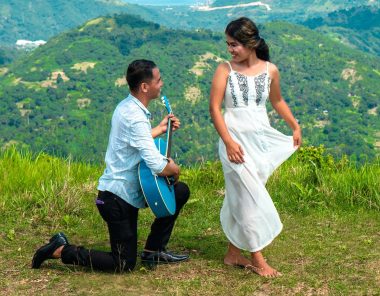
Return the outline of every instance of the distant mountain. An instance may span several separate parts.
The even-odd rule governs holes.
[[[134,9],[133,13],[138,13],[143,9],[136,5],[128,4],[120,0],[26,0],[14,0],[10,1],[0,1],[0,43],[5,44],[12,45],[19,39],[36,40],[40,39],[45,40],[61,32],[81,24],[89,19],[102,15],[124,12]]]
[[[209,90],[213,72],[218,63],[228,58],[223,34],[204,30],[190,31],[171,30],[130,15],[118,15],[93,19],[79,27],[50,39],[48,43],[16,61],[7,67],[0,68],[0,148],[14,144],[28,146],[35,151],[43,150],[53,154],[72,155],[77,158],[93,161],[101,161],[104,157],[112,112],[118,102],[124,98],[128,92],[124,76],[125,68],[130,61],[137,58],[147,58],[155,60],[161,69],[165,85],[163,91],[171,101],[173,109],[181,119],[182,129],[174,134],[174,153],[180,162],[189,164],[197,161],[215,158],[218,137],[212,125],[208,111]],[[317,145],[324,144],[335,154],[345,153],[361,158],[372,157],[379,152],[380,124],[378,119],[380,64],[380,59],[370,55],[362,54],[307,28],[283,22],[268,23],[262,30],[262,34],[270,44],[273,61],[278,65],[282,75],[282,92],[302,126],[306,143]],[[164,108],[157,102],[151,106],[155,124],[165,113]],[[270,118],[276,127],[289,133],[285,125],[269,108]]]
[[[212,7],[228,6],[235,5],[251,3],[259,3],[265,4],[270,6],[273,11],[281,12],[286,12],[289,14],[293,13],[297,13],[304,12],[304,17],[308,17],[316,13],[326,13],[341,9],[345,9],[358,6],[365,5],[370,5],[377,6],[379,5],[376,1],[360,0],[349,1],[345,0],[337,0],[333,1],[327,0],[271,0],[262,1],[241,0],[216,0],[212,2]]]
[[[317,30],[349,46],[380,56],[380,7],[365,6],[363,7],[356,7],[349,9],[340,10],[330,13],[325,17],[312,18],[302,23],[304,25]]]
[[[346,0],[328,1],[285,0],[281,1],[274,0],[260,1],[266,4],[246,7],[235,7],[217,10],[199,10],[185,6],[141,6],[149,0],[130,0],[140,5],[131,4],[121,0],[39,0],[33,1],[27,0],[0,1],[0,44],[12,45],[19,39],[37,40],[39,39],[46,40],[59,33],[75,27],[92,18],[117,13],[126,13],[138,15],[148,21],[153,21],[175,29],[196,29],[200,28],[223,31],[229,21],[243,15],[250,17],[260,24],[266,22],[276,20],[284,20],[292,22],[300,22],[312,17],[324,16],[328,13],[338,9],[363,5],[367,3],[367,0],[359,0],[351,1],[348,5]],[[216,0],[212,6],[236,5],[240,3],[255,2],[253,1],[228,1]],[[179,3],[190,2],[190,0],[179,0],[172,3]],[[165,0],[153,1],[158,4],[163,4]],[[199,3],[204,3],[207,1],[193,1]]]

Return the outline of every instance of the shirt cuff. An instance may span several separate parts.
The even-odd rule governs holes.
[[[162,164],[161,162],[160,166],[157,167],[157,172],[156,170],[152,171],[156,174],[158,174],[162,173],[162,172],[166,166],[169,162],[169,159],[167,157],[163,157],[162,160]]]

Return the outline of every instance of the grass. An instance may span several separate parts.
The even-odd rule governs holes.
[[[308,148],[283,165],[270,179],[268,186],[284,224],[284,232],[263,252],[268,261],[284,273],[283,277],[276,279],[264,279],[244,270],[224,266],[222,260],[227,244],[219,223],[219,212],[223,199],[223,176],[220,163],[207,163],[191,168],[183,169],[182,179],[188,183],[192,191],[191,198],[181,214],[174,231],[169,247],[174,250],[191,252],[191,261],[182,264],[169,266],[160,266],[154,271],[147,270],[138,263],[135,272],[121,275],[98,272],[78,267],[66,266],[56,260],[47,260],[39,270],[30,269],[31,259],[35,250],[55,232],[63,230],[69,238],[70,242],[97,249],[109,250],[107,229],[94,205],[97,180],[104,168],[52,157],[42,153],[35,155],[10,149],[0,155],[0,211],[2,219],[0,226],[0,295],[50,295],[60,293],[79,295],[187,295],[380,295],[380,273],[379,162],[374,162],[356,166],[345,159],[335,161],[324,155],[321,148]],[[139,211],[139,249],[143,247],[153,216],[148,209]]]

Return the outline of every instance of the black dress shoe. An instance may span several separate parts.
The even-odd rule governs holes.
[[[63,233],[56,233],[49,241],[49,243],[39,248],[35,253],[32,260],[32,268],[36,269],[40,268],[41,264],[47,259],[53,259],[52,254],[53,256],[54,251],[63,245],[67,245],[68,241],[66,237]]]
[[[181,254],[174,254],[165,250],[164,251],[160,251],[152,252],[143,251],[141,255],[141,260],[143,264],[151,265],[162,264],[178,263],[189,259],[189,255]]]
[[[63,232],[60,232],[54,235],[50,238],[49,242],[51,242],[56,239],[58,238],[62,238],[62,242],[63,240],[65,241],[65,245],[69,244],[68,240],[67,238]]]

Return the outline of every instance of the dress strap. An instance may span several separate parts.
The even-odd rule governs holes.
[[[231,73],[233,71],[232,67],[229,61],[226,61],[229,66]]]

